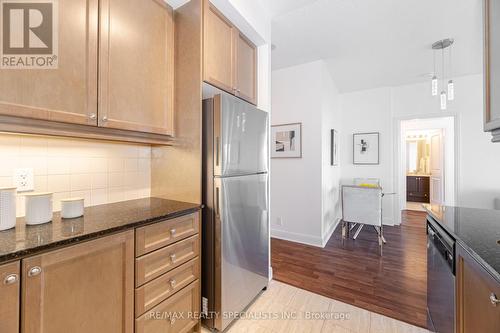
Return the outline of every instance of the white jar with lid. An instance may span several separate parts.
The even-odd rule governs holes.
[[[69,198],[67,199],[62,199],[61,202],[61,217],[66,219],[75,218],[83,216],[84,212],[84,198]]]
[[[53,216],[53,208],[52,193],[48,192],[43,193],[35,193],[25,194],[25,219],[27,225],[36,225],[46,223],[51,221]]]
[[[5,187],[0,189],[0,231],[6,230],[15,227],[16,223],[16,197],[17,187]]]

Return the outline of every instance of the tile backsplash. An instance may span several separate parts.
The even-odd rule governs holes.
[[[0,187],[14,186],[14,171],[18,168],[33,168],[35,192],[54,192],[53,199],[54,211],[60,211],[60,199],[74,197],[85,197],[85,206],[89,206],[141,198],[150,196],[151,174],[151,147],[143,145],[126,144],[109,142],[67,138],[30,136],[0,133]],[[23,193],[18,193],[17,204],[17,216],[24,216],[24,198]]]

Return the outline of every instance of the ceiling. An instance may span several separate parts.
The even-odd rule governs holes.
[[[345,92],[387,86],[403,85],[428,80],[427,75],[433,71],[433,52],[430,45],[438,39],[450,37],[455,39],[452,62],[453,76],[482,73],[482,0],[299,0],[270,0],[269,9],[273,16],[272,29],[272,40],[276,47],[272,55],[273,70],[317,60],[325,60],[339,90]]]

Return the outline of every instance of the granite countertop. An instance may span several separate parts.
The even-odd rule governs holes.
[[[494,277],[500,282],[500,211],[496,210],[477,209],[471,208],[454,207],[425,204],[424,207],[429,214],[473,257]]]
[[[133,200],[84,208],[85,212],[83,217],[72,219],[61,219],[59,212],[54,214],[53,222],[35,226],[30,226],[25,224],[24,218],[18,218],[15,228],[0,232],[0,263],[18,259],[51,249],[106,235],[112,233],[156,222],[164,219],[178,216],[193,212],[200,209],[201,205],[153,197],[143,199]]]

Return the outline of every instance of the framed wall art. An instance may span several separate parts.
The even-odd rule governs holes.
[[[353,163],[360,165],[376,165],[380,163],[379,156],[379,139],[380,135],[377,131],[376,133],[359,133],[353,134]]]
[[[271,158],[302,158],[302,123],[293,123],[291,124],[275,125],[271,126],[272,143],[271,152]]]

